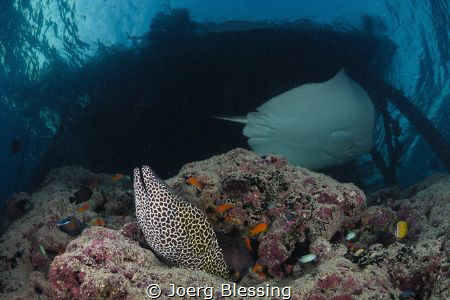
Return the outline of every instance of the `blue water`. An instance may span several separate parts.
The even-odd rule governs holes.
[[[373,30],[377,35],[389,38],[396,44],[396,51],[384,77],[407,96],[432,123],[446,139],[450,141],[450,48],[449,1],[355,0],[338,1],[334,0],[310,1],[289,0],[283,1],[255,0],[241,1],[233,0],[152,1],[140,0],[120,1],[86,0],[12,1],[4,0],[2,4],[0,18],[0,129],[2,139],[0,145],[0,199],[4,199],[14,191],[30,189],[30,182],[36,169],[45,160],[52,167],[67,163],[80,164],[93,169],[127,172],[128,165],[121,165],[116,161],[127,160],[114,150],[121,147],[120,136],[134,131],[132,121],[123,120],[113,113],[114,122],[105,131],[117,136],[119,140],[109,146],[111,153],[95,154],[109,157],[111,164],[107,169],[104,164],[97,165],[92,153],[95,148],[73,133],[64,129],[74,116],[86,115],[86,119],[81,118],[79,126],[99,126],[103,124],[90,124],[88,118],[90,112],[86,110],[93,96],[85,91],[111,96],[109,87],[101,87],[101,76],[85,80],[98,82],[97,86],[84,89],[78,88],[89,83],[75,81],[73,73],[85,71],[110,53],[129,55],[138,55],[148,39],[150,24],[156,13],[173,9],[187,8],[194,22],[261,21],[285,22],[304,19],[343,30],[367,26],[365,15],[372,17]],[[437,171],[445,171],[443,164],[406,118],[391,103],[387,109],[403,130],[399,140],[405,147],[397,173],[398,183],[404,186],[414,183]],[[117,75],[120,81],[130,80],[129,89],[133,89],[132,83],[140,74],[121,73],[121,69],[110,63],[110,70],[91,74]],[[362,169],[366,186],[382,186],[382,175],[372,168]],[[205,159],[187,144],[183,153],[194,153],[185,157],[167,157],[168,162],[176,160],[179,167],[193,158]],[[375,146],[387,155],[381,118],[378,118]],[[173,134],[165,140],[173,148],[184,148],[176,141],[193,133],[180,127],[180,137]],[[11,155],[9,142],[13,139],[20,139],[23,147],[18,155]],[[48,157],[51,153],[72,153],[64,159]],[[371,157],[367,155],[360,159],[359,166],[370,164]],[[65,134],[65,142],[55,145],[55,136]],[[114,91],[126,101],[126,91]],[[177,55],[177,48],[167,55],[168,59]],[[236,113],[242,113],[240,105],[235,105]],[[188,124],[196,124],[199,119],[194,117]],[[184,116],[175,106],[175,115]],[[211,92],[210,96],[212,103],[216,96]],[[91,141],[101,137],[88,137]],[[233,148],[231,140],[226,146]],[[241,141],[235,146],[243,146]]]

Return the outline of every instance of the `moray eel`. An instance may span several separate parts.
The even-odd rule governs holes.
[[[218,244],[217,237],[202,211],[173,193],[165,183],[147,166],[141,168],[134,169],[134,188],[137,219],[149,246],[163,261],[172,266],[200,270],[227,279],[231,278],[221,249]]]

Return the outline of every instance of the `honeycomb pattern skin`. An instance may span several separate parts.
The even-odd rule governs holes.
[[[134,188],[136,208],[136,215],[147,242],[154,252],[168,264],[172,266],[202,270],[211,274],[227,279],[229,278],[229,273],[221,250],[218,244],[216,235],[202,211],[173,193],[165,183],[146,165],[141,168],[134,169]]]

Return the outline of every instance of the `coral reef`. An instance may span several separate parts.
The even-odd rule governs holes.
[[[56,257],[52,264],[49,275],[52,290],[56,299],[143,299],[146,287],[151,284],[157,284],[161,287],[163,300],[169,293],[169,283],[176,283],[181,286],[201,286],[206,284],[218,288],[223,280],[201,271],[194,271],[186,269],[170,268],[164,264],[149,251],[141,248],[137,242],[127,238],[118,231],[99,227],[95,227],[87,230],[77,239],[68,244],[65,254],[61,256]]]
[[[324,175],[288,165],[284,158],[277,156],[258,156],[251,152],[241,149],[237,149],[221,156],[217,156],[204,161],[185,165],[181,170],[178,176],[168,180],[168,184],[173,186],[176,192],[195,205],[208,212],[215,212],[220,205],[230,203],[233,207],[224,213],[210,213],[209,216],[215,231],[229,233],[237,230],[242,235],[246,235],[252,239],[259,258],[258,263],[262,265],[268,276],[283,277],[289,276],[289,263],[304,254],[310,253],[306,246],[320,237],[328,239],[344,228],[354,226],[365,207],[365,194],[352,184],[341,184]],[[181,178],[193,176],[206,184],[200,195],[191,188],[186,189],[186,185]],[[248,232],[259,224],[268,224],[267,232],[253,236]],[[295,250],[305,248],[306,253]]]
[[[368,197],[373,206],[367,207],[364,193],[352,184],[342,184],[324,175],[288,165],[282,157],[270,155],[262,157],[244,149],[236,149],[225,154],[185,165],[176,176],[165,181],[172,191],[202,211],[216,233],[230,271],[234,272],[238,287],[291,287],[291,299],[400,299],[410,294],[420,299],[450,299],[450,219],[450,174],[438,174],[405,190],[393,189],[388,192],[379,192]],[[133,190],[129,179],[112,180],[110,175],[92,173],[77,166],[51,170],[43,186],[29,197],[32,208],[10,226],[0,241],[0,297],[11,299],[37,298],[44,299],[144,299],[147,285],[158,284],[161,288],[161,299],[170,299],[170,284],[175,283],[180,287],[211,287],[215,292],[211,297],[215,299],[225,299],[219,292],[221,284],[234,284],[229,281],[201,271],[170,267],[160,261],[147,245],[133,214]],[[77,237],[72,237],[59,230],[54,222],[73,215],[87,224],[87,228]],[[79,204],[69,202],[69,198],[84,186],[92,190],[89,200]],[[404,238],[396,238],[395,231],[398,220],[408,223],[408,232]],[[103,227],[89,224],[98,217],[107,222]],[[308,254],[316,254],[316,259],[298,259]],[[80,211],[80,206],[89,202],[89,209]],[[178,298],[193,299],[197,297],[186,295]],[[204,291],[199,294],[202,299],[206,295]]]
[[[131,181],[114,182],[108,174],[94,174],[80,167],[66,167],[50,171],[40,189],[29,196],[20,192],[21,198],[15,195],[10,199],[26,199],[32,209],[21,214],[13,213],[17,218],[0,238],[0,299],[3,295],[9,299],[14,299],[14,297],[31,299],[37,296],[51,298],[51,291],[48,281],[48,271],[51,263],[55,256],[64,253],[67,245],[74,238],[59,230],[56,222],[70,216],[74,216],[88,225],[97,218],[105,219],[107,227],[119,229],[124,224],[133,220],[132,213],[135,209],[132,205],[124,208],[116,214],[107,214],[106,209],[108,205],[120,207],[125,206],[116,202],[133,203],[133,195],[131,189]],[[90,210],[80,211],[81,204],[70,203],[70,199],[76,191],[86,184],[94,191],[89,201],[84,203],[90,203]],[[124,199],[127,194],[129,199]]]

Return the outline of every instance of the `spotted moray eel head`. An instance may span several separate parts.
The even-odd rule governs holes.
[[[136,208],[136,215],[147,242],[154,252],[167,263],[173,266],[201,270],[225,278],[229,278],[229,273],[215,234],[202,211],[173,193],[165,183],[146,165],[141,168],[134,169],[134,188]]]

